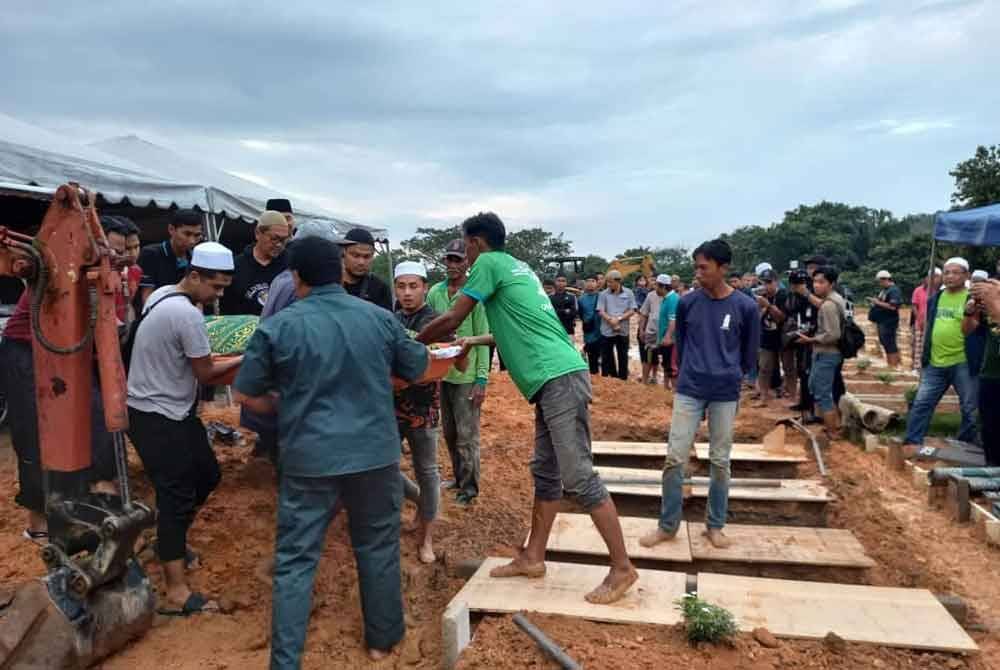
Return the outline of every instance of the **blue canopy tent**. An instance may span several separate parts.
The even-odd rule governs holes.
[[[935,263],[936,244],[938,241],[971,246],[1000,246],[1000,203],[977,208],[957,211],[940,211],[935,214],[928,275],[928,286],[932,280]]]
[[[972,209],[959,211],[939,212],[935,215],[933,239],[939,241],[972,246],[1000,246],[1000,203]]]

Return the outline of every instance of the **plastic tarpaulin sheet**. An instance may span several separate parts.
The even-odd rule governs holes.
[[[945,212],[939,212],[935,215],[934,238],[939,241],[972,246],[1000,246],[1000,203],[968,210]]]
[[[296,198],[230,173],[134,135],[128,135],[105,140],[87,145],[105,153],[118,157],[129,163],[147,170],[153,170],[169,179],[191,181],[201,184],[209,193],[211,211],[225,214],[228,218],[254,222],[264,209],[267,200],[271,198],[286,198],[292,201],[296,222],[319,221],[332,226],[341,236],[354,227],[365,228],[378,238],[386,238],[386,231],[346,221],[311,203],[301,202]]]
[[[71,180],[99,194],[112,203],[128,202],[137,207],[155,206],[159,208],[196,208],[251,222],[256,221],[268,198],[287,196],[198,161],[133,136],[116,138],[93,144],[76,143],[71,137],[54,133],[0,113],[0,191],[37,197]],[[332,226],[341,234],[357,225],[338,218],[318,207],[297,205],[291,197],[298,221],[316,220]],[[369,229],[376,237],[385,239],[387,231],[358,226]]]
[[[28,193],[36,194],[47,189],[52,190],[65,183],[72,181],[100,194],[109,202],[118,203],[126,199],[132,204],[139,207],[150,205],[165,208],[175,205],[179,207],[207,209],[207,197],[204,187],[198,184],[165,178],[160,174],[91,147],[75,143],[69,139],[0,114],[0,179],[6,192],[14,192],[19,184],[23,186]]]

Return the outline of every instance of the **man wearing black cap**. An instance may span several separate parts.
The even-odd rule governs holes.
[[[457,501],[464,506],[471,502],[479,495],[480,467],[480,409],[485,397],[490,365],[489,347],[479,345],[470,351],[467,367],[463,372],[453,368],[441,383],[441,418],[444,436],[451,460]],[[458,237],[447,245],[444,259],[448,279],[433,286],[428,293],[427,302],[438,314],[446,312],[455,304],[467,279],[468,264],[464,240]],[[456,337],[469,337],[485,335],[490,332],[485,310],[481,304],[476,304],[470,315],[463,320],[456,333]]]
[[[273,198],[266,201],[265,210],[276,211],[282,214],[293,233],[296,226],[292,206],[289,200],[284,198]]]
[[[392,311],[392,295],[388,286],[370,272],[375,252],[375,240],[370,232],[362,228],[355,228],[348,232],[342,243],[344,249],[343,264],[343,288],[351,295]]]
[[[279,426],[281,457],[276,548],[272,604],[271,669],[299,668],[310,615],[314,577],[328,528],[339,502],[346,506],[360,587],[366,644],[373,659],[381,659],[402,639],[405,631],[400,574],[400,515],[403,482],[399,475],[400,437],[396,421],[390,375],[414,382],[425,372],[429,361],[427,348],[413,340],[391,313],[348,297],[341,285],[341,249],[330,240],[317,239],[293,246],[290,262],[298,301],[262,322],[248,343],[242,368],[233,384],[239,400],[256,412],[272,411],[280,401]]]

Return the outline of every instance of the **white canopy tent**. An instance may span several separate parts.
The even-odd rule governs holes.
[[[234,219],[254,222],[264,209],[267,200],[273,198],[287,198],[292,202],[297,221],[318,220],[331,223],[342,234],[355,227],[364,227],[380,238],[385,238],[386,231],[358,225],[341,219],[311,203],[302,203],[297,199],[272,189],[239,177],[201,161],[187,157],[135,135],[128,135],[108,139],[87,145],[103,152],[175,180],[190,180],[202,185],[206,190],[209,211]],[[221,221],[217,233],[221,234]]]
[[[81,144],[67,138],[0,113],[0,194],[47,198],[63,183],[73,181],[97,193],[111,204],[126,203],[135,207],[180,208],[196,208],[206,213],[209,238],[219,239],[226,218],[253,222],[263,210],[266,199],[287,196],[133,136],[120,137],[89,145]],[[333,226],[342,234],[357,225],[338,218],[318,207],[297,207],[292,199],[298,221],[319,220]],[[385,231],[366,227],[377,237],[386,240]]]
[[[121,159],[5,115],[0,114],[0,190],[6,193],[42,197],[49,195],[61,184],[72,181],[98,193],[108,202],[119,203],[126,200],[135,206],[177,207],[207,209],[205,189],[195,183],[169,180],[153,172]]]

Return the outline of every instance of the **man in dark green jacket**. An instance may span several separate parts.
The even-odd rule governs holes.
[[[244,362],[234,384],[238,399],[255,412],[271,412],[280,401],[279,432],[281,442],[278,517],[272,611],[271,669],[298,668],[308,625],[315,571],[335,506],[341,501],[349,513],[351,538],[358,572],[366,642],[372,659],[381,659],[404,637],[399,540],[402,485],[399,473],[400,439],[395,416],[390,375],[411,381],[420,377],[428,366],[427,348],[411,339],[390,312],[347,295],[341,285],[341,249],[330,241],[318,239],[294,249],[290,260],[298,301],[259,325],[247,346]]]

